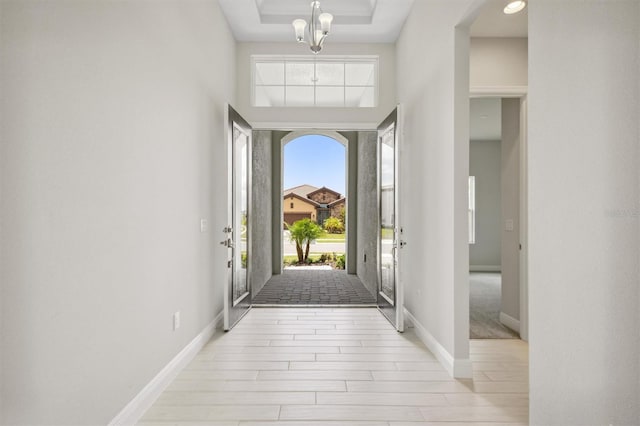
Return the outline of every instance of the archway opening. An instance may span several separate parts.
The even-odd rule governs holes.
[[[312,270],[323,269],[344,269],[346,262],[347,160],[346,141],[331,135],[312,133],[293,134],[283,142],[283,209],[283,268],[288,269]]]

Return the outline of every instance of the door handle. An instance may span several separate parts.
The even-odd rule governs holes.
[[[225,240],[224,240],[220,242],[220,245],[223,245],[229,248],[233,248],[234,247],[233,242],[230,238]]]

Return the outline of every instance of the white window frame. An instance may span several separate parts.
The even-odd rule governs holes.
[[[469,234],[468,236],[469,244],[476,244],[476,211],[475,192],[476,194],[475,176],[469,176],[468,183],[468,228]]]
[[[342,64],[371,63],[374,65],[374,77],[373,86],[358,86],[346,85],[346,81],[342,86],[346,92],[346,88],[353,87],[372,87],[374,96],[373,105],[369,106],[348,106],[344,105],[340,106],[316,105],[315,92],[316,86],[314,82],[314,97],[313,104],[289,106],[286,105],[286,92],[287,88],[286,77],[286,64],[285,68],[284,91],[285,89],[284,101],[284,105],[275,107],[290,108],[372,108],[378,107],[379,93],[379,56],[375,55],[368,55],[346,56],[342,55],[322,56],[290,55],[251,55],[251,106],[258,108],[275,108],[272,106],[256,106],[256,64],[265,62],[280,63],[294,62],[299,63],[338,63]],[[278,84],[277,87],[283,87]],[[346,101],[346,93],[344,100]]]

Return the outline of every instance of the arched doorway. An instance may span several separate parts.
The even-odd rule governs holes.
[[[293,132],[282,140],[282,175],[283,263],[283,268],[295,268],[299,270],[344,269],[346,261],[346,206],[348,201],[347,192],[347,140],[342,135],[313,132]],[[318,234],[316,238],[308,242],[300,241],[300,230]]]

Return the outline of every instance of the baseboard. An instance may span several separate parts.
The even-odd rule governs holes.
[[[508,315],[503,312],[500,312],[499,319],[502,324],[510,329],[519,333],[520,331],[520,321]]]
[[[223,316],[222,312],[216,316],[212,322],[208,325],[149,382],[123,409],[109,424],[109,426],[130,425],[135,425],[149,408],[150,408],[160,395],[184,368],[200,351],[210,339],[216,329],[221,327]]]
[[[501,272],[501,265],[470,265],[469,270],[471,272]]]
[[[470,359],[455,359],[419,321],[405,308],[405,318],[415,329],[416,334],[429,350],[435,355],[438,360],[452,377],[463,379],[473,377],[472,365]]]

